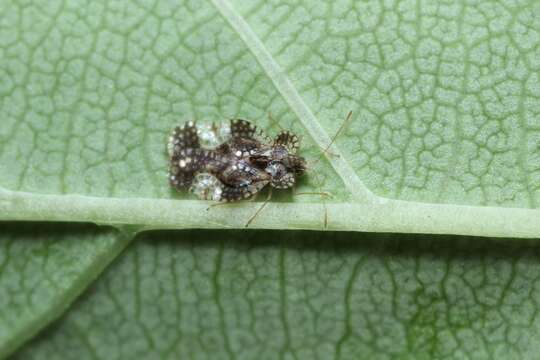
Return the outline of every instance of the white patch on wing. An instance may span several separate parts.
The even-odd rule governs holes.
[[[220,201],[223,190],[223,185],[220,180],[213,175],[209,173],[200,173],[195,176],[189,189],[189,191],[196,195],[199,199],[204,200]]]
[[[231,136],[230,124],[224,122],[219,124],[197,124],[197,133],[199,138],[200,144],[203,148],[210,149],[214,149],[220,145],[230,140]]]

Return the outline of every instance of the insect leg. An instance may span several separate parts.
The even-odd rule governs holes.
[[[321,181],[316,171],[314,174],[316,174],[317,184],[320,193],[323,206],[324,210],[324,214],[323,229],[327,229],[328,221],[328,210],[326,204],[325,196],[322,196],[323,192],[322,191]]]
[[[264,208],[270,200],[272,196],[272,187],[269,187],[269,189],[267,197],[263,203],[259,208],[250,218],[245,225],[246,228],[249,227],[249,226],[257,216]]]

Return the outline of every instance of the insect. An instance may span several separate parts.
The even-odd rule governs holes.
[[[306,172],[308,166],[306,160],[297,154],[300,139],[292,132],[283,130],[273,139],[248,121],[235,118],[228,123],[205,125],[201,125],[189,122],[175,128],[169,138],[168,149],[170,158],[169,171],[169,183],[178,190],[188,189],[200,199],[222,202],[233,202],[252,198],[268,185],[271,185],[267,198],[245,225],[247,227],[263,209],[271,198],[272,188],[287,189],[294,186],[298,178]],[[330,154],[328,150],[352,116],[352,110],[317,160],[321,160],[323,154]],[[329,193],[321,192],[298,193],[296,194],[329,196]],[[325,201],[324,229],[328,221]]]
[[[291,132],[282,131],[273,140],[254,125],[245,120],[231,120],[228,125],[198,125],[193,122],[188,122],[174,129],[169,139],[168,148],[170,158],[169,171],[169,183],[178,190],[187,189],[201,199],[228,202],[232,202],[251,198],[268,185],[274,188],[283,189],[291,188],[296,183],[296,179],[306,171],[306,160],[296,154],[299,146],[299,138]]]

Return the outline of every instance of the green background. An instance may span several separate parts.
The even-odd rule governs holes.
[[[33,194],[78,195],[117,198],[184,199],[168,188],[165,143],[170,127],[187,120],[219,121],[236,116],[250,119],[272,134],[279,130],[267,114],[302,137],[302,153],[311,162],[319,158],[322,146],[312,137],[297,109],[308,109],[327,134],[334,134],[350,110],[354,118],[335,142],[343,157],[319,162],[300,189],[332,192],[334,202],[355,202],[344,179],[331,166],[340,161],[346,163],[376,196],[419,202],[537,208],[540,198],[540,6],[536,1],[282,1],[18,1],[4,0],[0,2],[0,188]],[[533,240],[445,236],[275,231],[159,231],[136,234],[122,228],[81,224],[0,223],[0,357],[82,359],[158,358],[265,359],[535,359],[540,349],[538,309],[539,247]],[[257,56],[257,50],[265,50],[282,72],[273,75]],[[284,195],[279,201],[320,202],[316,197]],[[278,84],[285,78],[300,97],[294,98]]]

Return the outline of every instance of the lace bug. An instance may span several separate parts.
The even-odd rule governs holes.
[[[198,125],[193,122],[188,122],[174,129],[169,139],[168,148],[170,158],[169,173],[169,183],[178,190],[187,189],[201,199],[222,202],[233,202],[252,198],[270,184],[267,198],[246,224],[246,228],[263,209],[271,198],[272,188],[287,189],[294,186],[298,177],[304,174],[308,167],[306,160],[296,154],[299,148],[299,138],[291,132],[283,130],[273,139],[247,120],[235,119],[227,123],[207,125]],[[320,156],[310,167],[322,159],[324,154],[331,154],[328,150],[353,116],[351,110]],[[321,191],[315,192],[296,193],[296,195],[311,195],[330,196],[330,194]],[[325,209],[324,228],[328,227],[328,218],[325,201],[322,202]]]
[[[232,202],[251,198],[268,185],[280,189],[286,189],[295,185],[297,177],[302,175],[306,169],[305,159],[295,154],[299,144],[298,136],[284,130],[272,139],[250,122],[245,120],[236,119],[230,121],[229,125],[198,125],[193,122],[188,122],[172,131],[168,145],[169,159],[169,181],[171,186],[179,190],[187,189],[201,199],[228,202]]]

